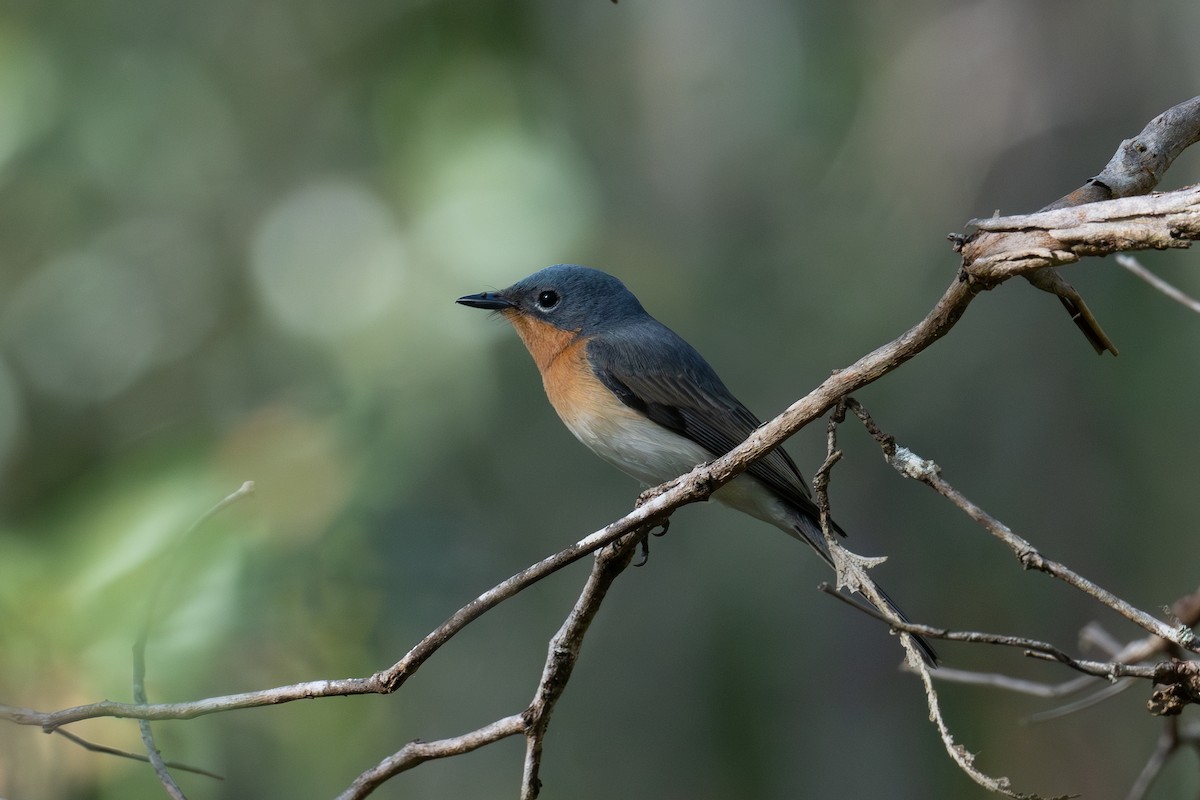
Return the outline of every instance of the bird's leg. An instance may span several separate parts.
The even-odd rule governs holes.
[[[643,566],[648,562],[649,556],[649,538],[651,535],[658,537],[665,535],[670,527],[670,518],[665,518],[647,527],[641,529],[635,533],[637,545],[640,547],[642,555],[640,559],[632,564],[637,567]]]
[[[648,561],[649,555],[649,535],[658,537],[666,534],[670,525],[670,517],[665,517],[660,520],[653,521],[650,525],[635,532],[636,540],[642,551],[641,558],[632,565],[638,567],[645,565]],[[635,502],[635,507],[638,508],[661,494],[660,487],[651,487],[640,494]],[[617,545],[621,546],[622,540],[618,540]]]
[[[641,549],[641,558],[633,563],[633,567],[641,567],[648,563],[649,555],[649,537],[648,532],[639,535],[638,544]]]

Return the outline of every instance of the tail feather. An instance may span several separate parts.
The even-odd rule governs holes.
[[[793,525],[793,529],[787,531],[811,546],[830,567],[835,567],[818,524],[806,515],[798,515],[799,522]],[[910,634],[918,647],[926,664],[931,667],[938,667],[939,660],[936,652],[926,639],[916,634]],[[910,622],[909,617],[903,612],[883,589],[876,584],[876,588],[887,606],[888,610],[905,622]],[[833,522],[833,528],[840,536],[846,534]]]
[[[910,634],[921,653],[923,659],[928,667],[937,667],[939,663],[939,658],[936,652],[925,638],[916,634]],[[902,611],[882,588],[876,585],[877,589],[891,612],[905,622],[910,622],[908,616]]]

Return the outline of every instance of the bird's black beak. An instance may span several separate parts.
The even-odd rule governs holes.
[[[495,292],[483,292],[458,298],[455,302],[470,307],[498,311],[515,307],[517,304]]]

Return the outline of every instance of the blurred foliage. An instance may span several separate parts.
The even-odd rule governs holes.
[[[626,511],[638,489],[579,447],[552,416],[528,358],[509,329],[451,301],[563,260],[604,267],[622,276],[657,316],[691,340],[763,417],[922,317],[957,267],[943,236],[973,216],[1034,210],[1099,171],[1119,142],[1200,84],[1195,2],[939,0],[914,4],[706,0],[462,2],[8,2],[0,13],[0,702],[46,709],[129,695],[130,647],[156,580],[168,578],[148,656],[150,699],[165,702],[374,671],[395,661],[425,632],[487,587]],[[941,751],[914,681],[894,670],[899,650],[880,628],[813,591],[821,565],[770,529],[717,508],[684,508],[647,567],[622,578],[601,614],[551,731],[544,774],[548,798],[968,797],[973,790]],[[1037,545],[1150,610],[1195,587],[1195,429],[1200,323],[1106,261],[1068,270],[1122,350],[1120,359],[1096,359],[1053,300],[1017,281],[978,299],[951,337],[859,397],[904,444],[942,464],[950,480]],[[329,797],[406,740],[454,735],[524,707],[533,689],[546,644],[585,575],[582,565],[506,604],[450,643],[395,697],[299,704],[155,726],[166,755],[226,774],[224,783],[181,774],[190,797]],[[1047,578],[1020,573],[1010,556],[925,490],[895,477],[863,434],[847,426],[832,499],[858,551],[893,554],[881,573],[917,620],[1024,634],[1070,646],[1079,627],[1097,615],[1120,637],[1135,633]],[[1133,779],[1158,733],[1137,689],[1100,707],[1034,727],[1019,723],[1046,703],[951,686],[946,711],[960,741],[1022,789],[1110,796]],[[161,797],[150,771],[20,727],[0,726],[0,795],[15,798]],[[520,742],[509,742],[398,777],[379,797],[512,797],[519,778]],[[949,663],[1059,680],[1064,671],[1001,653],[943,647]],[[1193,253],[1163,253],[1144,260],[1187,291],[1200,294]],[[247,478],[259,488],[170,553],[178,534]],[[77,726],[82,736],[138,751],[136,725],[111,719]],[[808,473],[820,462],[823,432],[813,428],[790,446]],[[1174,766],[1155,797],[1197,792],[1195,771]],[[1197,156],[1188,153],[1168,176],[1170,187],[1197,181]]]

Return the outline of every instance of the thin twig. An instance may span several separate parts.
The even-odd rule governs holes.
[[[1077,659],[1049,644],[1026,639],[973,632],[955,632],[890,620],[894,628],[930,638],[983,642],[1022,647],[1029,656],[1057,661],[1085,674],[1106,677],[1114,685],[1071,704],[1031,718],[1033,722],[1072,712],[1104,700],[1130,685],[1118,678],[1137,677],[1160,682],[1168,672],[1182,673],[1183,662],[1175,661],[1157,665],[1130,664],[1120,659],[1134,659],[1182,643],[1195,648],[1190,627],[1200,618],[1200,598],[1190,595],[1178,600],[1168,612],[1177,625],[1172,629],[1057,562],[1044,558],[1026,541],[964,497],[943,479],[937,464],[920,458],[895,442],[894,438],[882,431],[866,410],[849,396],[839,408],[851,408],[882,449],[886,460],[902,474],[926,483],[952,502],[1008,545],[1027,568],[1037,568],[1085,592],[1148,630],[1158,646],[1140,640],[1120,649],[1114,661],[1100,662]],[[1007,779],[989,777],[974,766],[974,756],[954,742],[942,718],[927,665],[910,658],[907,668],[917,671],[925,685],[930,712],[948,753],[973,780],[991,790],[1012,795]],[[1030,693],[1040,693],[1033,685],[1002,676],[954,675],[947,676]],[[1153,756],[1135,787],[1139,798],[1175,747]],[[1191,695],[1186,689],[1171,695],[1175,704],[1190,702]],[[1153,713],[1179,713],[1161,699]]]
[[[1025,720],[1029,723],[1039,723],[1063,717],[1097,705],[1125,691],[1136,683],[1131,679],[1121,679],[1103,686],[1097,690],[1074,701],[1046,710],[1031,714]]]
[[[904,622],[903,618],[869,574],[869,570],[885,561],[887,557],[865,557],[849,551],[834,534],[828,495],[828,485],[833,466],[842,458],[842,452],[837,447],[837,428],[844,419],[847,404],[854,401],[849,397],[839,399],[830,415],[827,425],[827,457],[814,476],[813,489],[823,536],[829,559],[835,569],[838,588],[844,586],[866,598],[875,608],[873,615],[890,625],[894,622]],[[937,663],[936,655],[925,642],[912,641],[910,635],[901,628],[893,625],[893,629],[901,632],[900,637],[907,658],[916,652],[911,644],[923,652],[919,657],[931,663]],[[822,583],[823,587],[828,591],[828,584]],[[839,598],[856,605],[847,598]]]
[[[903,334],[835,373],[728,453],[654,490],[657,496],[614,523],[500,583],[460,609],[392,666],[366,678],[316,681],[186,703],[146,705],[105,702],[48,712],[0,705],[0,718],[50,730],[80,719],[109,716],[143,719],[183,719],[216,712],[325,696],[393,692],[430,656],[474,619],[548,575],[685,504],[704,499],[813,420],[825,413],[837,400],[885,376],[945,335],[961,317],[977,294],[1012,277],[1057,264],[1074,262],[1083,256],[1150,248],[1180,246],[1200,234],[1200,217],[1189,211],[1165,223],[1160,208],[1146,225],[1129,225],[1130,220],[1110,219],[1075,232],[1079,239],[1037,249],[1013,247],[1010,238],[1030,232],[979,232],[973,237],[955,237],[955,247],[964,254],[962,268],[926,317]],[[1200,650],[1190,630],[1170,628],[1139,611],[1139,622],[1152,633],[1194,653]],[[897,469],[936,473],[936,465],[918,460],[906,451],[896,457],[905,463]],[[1197,201],[1194,191],[1177,193],[1163,202]],[[921,671],[934,714],[936,701],[927,671]],[[500,721],[479,731],[494,731],[499,724],[508,736],[524,730],[523,725],[510,730]],[[991,519],[972,505],[960,505],[968,514]],[[1061,564],[1031,561],[1026,565],[1045,570]],[[1022,559],[1040,557],[1030,548],[1018,552]],[[1105,592],[1101,601],[1111,604],[1114,598]],[[1093,204],[1092,212],[1112,212]],[[1006,242],[989,248],[983,241]],[[1059,230],[1038,233],[1044,238]]]
[[[930,669],[911,634],[928,627],[907,623],[891,611],[869,574],[869,568],[874,565],[844,549],[833,534],[829,510],[828,483],[832,468],[843,455],[837,447],[837,428],[844,419],[846,407],[857,405],[849,396],[839,399],[827,423],[826,442],[827,456],[814,477],[813,485],[815,500],[818,506],[823,537],[837,573],[837,588],[822,581],[820,589],[847,603],[885,621],[900,633],[901,642],[906,652],[906,667],[917,674],[924,685],[930,718],[935,725],[947,753],[972,780],[986,789],[1013,797],[1023,797],[1010,789],[1010,780],[1005,777],[993,778],[974,766],[975,756],[955,742],[942,716],[938,698],[930,676]],[[876,607],[869,609],[838,593],[835,589],[844,585],[860,593]]]
[[[953,683],[989,687],[1042,698],[1052,698],[1074,693],[1086,687],[1096,685],[1096,677],[1088,675],[1081,675],[1059,683],[1054,684],[1025,679],[1020,679],[1000,673],[991,673],[951,668],[942,666],[933,675],[939,683]]]
[[[990,792],[1007,795],[1011,798],[1026,798],[1033,795],[1022,795],[1009,788],[1012,784],[1007,777],[992,777],[981,770],[974,763],[976,756],[965,747],[954,741],[954,737],[942,716],[942,710],[929,670],[919,658],[915,658],[917,674],[925,689],[925,702],[929,707],[929,719],[934,725],[951,760],[975,782]]]
[[[889,464],[903,475],[926,484],[951,502],[1010,548],[1024,568],[1042,571],[1087,594],[1154,635],[1192,651],[1198,651],[1196,638],[1189,628],[1183,625],[1173,628],[1158,620],[1058,562],[1044,557],[1030,543],[967,498],[941,477],[941,468],[935,462],[921,458],[909,450],[896,445],[893,438],[882,433],[863,407],[852,399],[847,399],[847,406],[855,412],[879,443]]]
[[[573,608],[549,643],[547,657],[534,699],[523,715],[527,721],[526,748],[520,796],[522,800],[536,800],[542,785],[539,775],[544,740],[555,705],[563,693],[578,659],[583,640],[613,582],[629,565],[640,541],[636,536],[596,552],[591,574]]]
[[[493,587],[461,608],[421,640],[399,662],[368,677],[311,681],[255,691],[207,698],[189,702],[146,705],[105,701],[48,712],[0,704],[0,718],[17,724],[38,726],[47,731],[81,720],[102,717],[156,720],[185,719],[233,710],[325,697],[389,693],[396,690],[437,650],[467,625],[487,611],[551,574],[566,567],[596,550],[648,525],[657,525],[679,505],[704,499],[716,488],[703,480],[681,480],[673,483],[670,490],[652,498],[620,519],[557,553],[543,559]]]
[[[1096,621],[1090,621],[1079,631],[1079,644],[1081,648],[1092,647],[1100,651],[1114,660],[1142,660],[1140,659],[1118,659],[1117,655],[1126,647]],[[1163,641],[1157,637],[1149,637],[1160,645]]]
[[[1173,162],[1186,148],[1200,140],[1200,95],[1176,105],[1151,120],[1136,137],[1123,141],[1102,172],[1074,191],[1044,207],[1043,211],[1093,205],[1118,198],[1145,195],[1155,189]],[[1039,288],[1057,295],[1075,323],[1098,353],[1108,351],[1117,356],[1117,350],[1077,291],[1053,269],[1043,269],[1023,274],[1029,282]],[[963,253],[963,268],[968,270],[979,255],[987,255],[1012,246],[1002,237],[982,229],[968,237],[953,237],[956,250]]]
[[[1188,295],[1144,267],[1135,257],[1125,254],[1119,254],[1114,258],[1118,264],[1168,297],[1194,312],[1200,313],[1200,301]]]
[[[1173,753],[1177,751],[1180,744],[1178,717],[1167,717],[1155,748],[1126,796],[1126,800],[1141,800],[1145,797],[1153,783]]]
[[[883,620],[899,632],[919,635],[923,637],[948,641],[988,644],[1021,649],[1029,656],[1058,662],[1085,674],[1114,680],[1121,677],[1136,677],[1152,679],[1156,676],[1156,667],[1152,665],[1132,665],[1123,663],[1076,659],[1054,645],[1027,637],[972,631],[957,631],[895,619],[888,618],[878,611],[861,605],[843,596],[827,583],[821,583],[820,589],[863,612]]]
[[[520,719],[528,742],[520,797],[530,800],[537,797],[541,787],[539,775],[542,747],[553,709],[565,689],[579,655],[584,637],[613,581],[630,563],[640,540],[658,522],[652,522],[640,532],[596,553],[592,572],[571,612],[550,642],[543,674],[533,701],[525,711],[468,734],[432,744],[411,743],[400,751],[358,777],[340,798],[365,798],[391,777],[432,758],[459,754],[514,734],[509,720]]]
[[[1008,546],[1026,569],[1034,569],[1048,574],[1090,596],[1153,635],[1178,644],[1185,649],[1195,651],[1197,646],[1194,634],[1187,627],[1172,628],[1059,562],[1044,557],[1026,540],[1016,534],[1008,527],[986,513],[954,488],[933,470],[925,470],[920,480],[948,499]]]
[[[159,600],[165,585],[185,541],[206,522],[221,511],[254,491],[253,481],[246,481],[236,490],[224,498],[202,515],[180,535],[176,537],[166,554],[164,567],[158,571],[159,579],[150,591],[142,624],[132,648],[133,667],[132,672],[132,689],[134,702],[141,705],[148,705],[148,698],[145,688],[146,661],[145,654],[147,643],[156,617],[159,612]],[[138,723],[142,740],[147,753],[148,759],[165,791],[174,800],[186,800],[186,796],[173,777],[156,744],[149,720],[139,719]]]
[[[338,800],[362,800],[389,779],[426,761],[460,755],[508,737],[524,733],[526,725],[521,714],[503,718],[463,735],[430,742],[414,741],[383,760],[376,766],[360,775],[349,788],[338,796]]]
[[[64,728],[59,728],[53,732],[89,751],[149,763],[148,756],[92,742]],[[174,761],[165,761],[166,766],[173,769],[201,775],[218,780],[224,780],[224,776],[201,768]]]
[[[152,586],[147,596],[145,611],[135,647],[144,651],[145,641],[155,622],[160,608],[159,599],[170,579],[172,569],[178,561],[178,555],[184,543],[201,527],[216,515],[233,504],[251,495],[255,490],[254,481],[245,481],[239,488],[215,504],[202,514],[189,526],[177,535],[168,547],[163,559],[164,568],[157,571],[157,579]]]
[[[154,739],[149,720],[138,720],[141,737],[148,756],[148,760],[168,796],[176,800],[186,800],[186,796],[170,773],[169,769],[160,752]],[[133,693],[135,702],[144,705],[148,702],[144,686],[144,658],[140,659],[135,657],[135,665],[133,677],[134,689]]]

